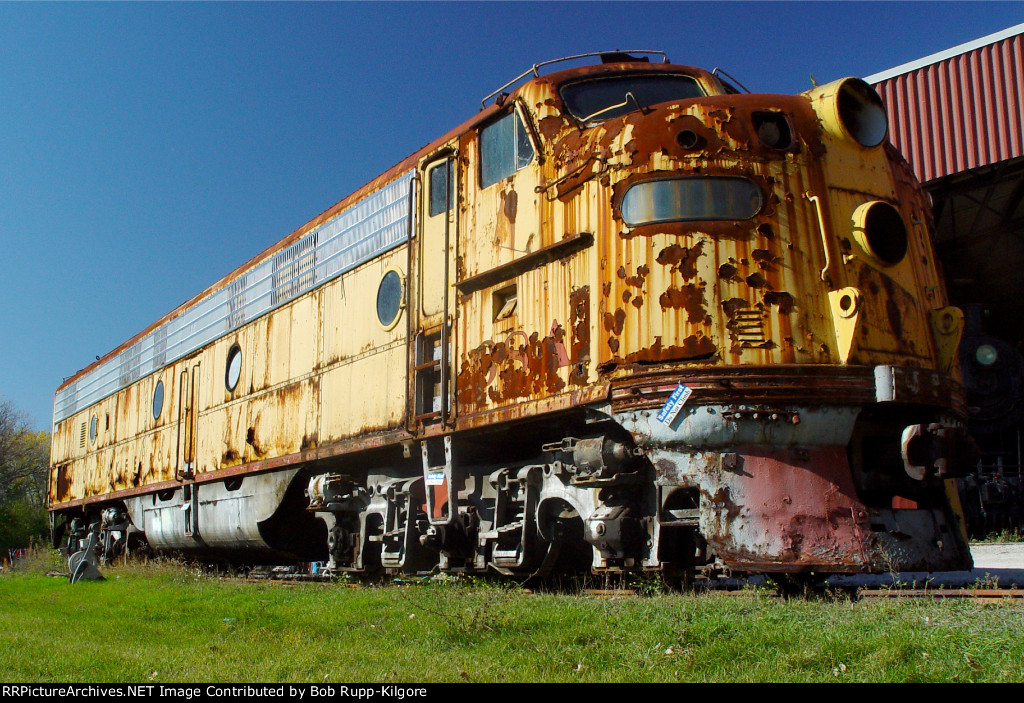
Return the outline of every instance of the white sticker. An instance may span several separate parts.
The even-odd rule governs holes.
[[[666,425],[671,425],[686,402],[692,393],[692,390],[682,384],[678,384],[666,403],[657,415],[657,420]]]
[[[444,484],[445,480],[445,476],[443,472],[431,472],[427,474],[426,481],[426,485],[432,486],[435,485],[439,486]]]

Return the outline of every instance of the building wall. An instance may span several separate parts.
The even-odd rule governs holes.
[[[977,40],[984,45],[957,52],[961,47],[866,78],[879,92],[890,116],[890,139],[909,161],[918,177],[924,182],[1024,155],[1024,24],[997,35],[995,41]]]

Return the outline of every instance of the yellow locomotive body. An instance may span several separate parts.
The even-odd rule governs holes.
[[[963,316],[947,304],[928,234],[929,204],[901,157],[886,143],[882,105],[866,83],[848,78],[797,96],[740,95],[705,70],[611,54],[604,63],[542,75],[537,67],[470,120],[399,164],[58,388],[49,500],[56,524],[66,521],[75,544],[94,532],[108,555],[139,532],[155,547],[208,554],[328,560],[331,570],[489,570],[525,574],[586,565],[595,571],[723,568],[771,572],[967,569],[970,561],[957,506],[946,486],[966,459],[962,394],[953,369]]]

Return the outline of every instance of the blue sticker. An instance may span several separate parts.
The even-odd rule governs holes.
[[[686,402],[692,393],[692,390],[682,384],[678,384],[676,388],[660,411],[657,416],[657,420],[666,425],[671,425]]]

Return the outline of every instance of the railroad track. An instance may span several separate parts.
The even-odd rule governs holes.
[[[862,589],[857,592],[857,597],[863,599],[904,598],[971,598],[977,600],[1013,600],[1024,603],[1024,590],[1018,589],[1005,589],[1001,588],[989,589],[953,588],[919,589],[913,588],[893,588],[889,589]]]
[[[1010,601],[1024,603],[1024,588],[956,588],[952,587],[920,588],[897,585],[882,588],[848,587],[832,589],[818,587],[811,589],[811,593],[821,595],[831,590],[842,592],[856,600],[925,598],[938,599],[973,599],[979,601]],[[333,585],[348,588],[359,588],[363,585],[358,582],[341,583],[333,576],[280,572],[252,572],[243,576],[231,576],[249,583],[267,583],[285,586],[298,586],[314,584]],[[627,597],[641,595],[641,591],[627,588],[590,588],[580,591],[585,595],[596,597]],[[700,588],[700,592],[713,592],[729,596],[741,596],[749,592],[738,584],[722,588]],[[68,578],[68,573],[54,570],[48,572],[46,576]],[[529,594],[534,590],[524,588],[523,592]]]
[[[840,589],[856,600],[894,598],[971,599],[986,601],[1012,600],[1024,604],[1024,589],[1014,588],[923,588],[901,587],[897,585],[884,588],[854,588]],[[251,577],[244,578],[247,583],[270,583],[292,586],[306,585],[312,583],[330,583],[333,579],[306,575],[298,578]],[[605,589],[583,589],[582,594],[597,597],[625,597],[641,595],[640,590],[607,588]],[[740,596],[749,592],[740,587],[723,589],[714,589],[717,593],[733,596]],[[362,584],[356,583],[339,584],[351,588],[359,588]],[[813,589],[812,593],[819,594],[827,592],[821,589]],[[532,593],[532,589],[523,589],[523,593]],[[710,589],[701,589],[705,592]]]

